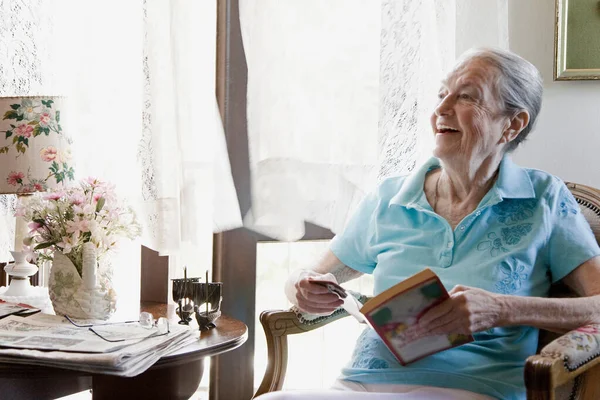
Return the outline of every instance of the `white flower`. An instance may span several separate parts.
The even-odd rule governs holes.
[[[21,104],[17,111],[17,115],[22,115],[24,119],[28,121],[33,120],[36,115],[36,108],[39,108],[41,106],[41,102],[30,99],[23,99]]]

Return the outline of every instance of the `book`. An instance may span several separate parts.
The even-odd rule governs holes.
[[[395,285],[369,300],[360,308],[360,312],[401,364],[406,365],[432,354],[474,341],[472,335],[455,334],[445,335],[426,335],[416,336],[411,329],[426,312],[449,298],[449,295],[439,278],[431,269],[427,268],[420,272]],[[343,287],[331,282],[322,282],[321,285],[327,287],[329,291],[344,299],[348,297]]]

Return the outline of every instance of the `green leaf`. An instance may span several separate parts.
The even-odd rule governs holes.
[[[8,130],[7,132],[6,130],[6,139],[7,139],[12,136],[13,133],[12,130]]]
[[[19,116],[17,112],[9,110],[5,113],[3,118],[4,120],[9,119],[15,119],[19,120],[18,118]]]
[[[55,178],[55,179],[57,183],[61,183],[64,179],[64,174],[62,173],[56,173],[54,174]]]
[[[20,108],[20,104],[13,104],[9,106],[14,110],[18,110]]]
[[[44,133],[47,136],[49,136],[50,132],[50,129],[47,127],[43,127],[45,128],[40,128],[40,131]]]
[[[57,123],[60,122],[60,111],[56,111],[55,115],[55,119]]]
[[[0,148],[0,154],[7,153],[8,153],[9,147],[7,146]]]
[[[41,129],[39,125],[36,125],[33,130],[33,136],[36,137],[40,135],[41,133]]]
[[[52,100],[42,100],[41,103],[45,106],[51,108],[52,105],[54,101]]]
[[[16,117],[16,121],[22,121],[24,119],[24,115],[19,115]]]
[[[96,212],[98,212],[102,209],[105,204],[105,199],[104,197],[100,197],[98,200],[96,208]]]
[[[52,241],[51,242],[41,243],[34,247],[35,250],[39,250],[44,249],[56,244],[56,242]]]
[[[36,121],[31,121],[27,124],[29,125],[33,125],[33,126],[38,124],[38,122]]]
[[[26,147],[22,144],[24,143],[17,143],[16,146],[17,152],[23,153],[23,155],[26,151]]]

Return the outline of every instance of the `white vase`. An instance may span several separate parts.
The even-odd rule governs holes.
[[[88,285],[85,284],[84,280],[79,274],[75,266],[69,258],[56,250],[50,271],[48,286],[50,298],[56,315],[66,315],[70,317],[82,319],[108,319],[116,310],[116,293],[112,287],[111,276],[112,271],[108,263],[101,262],[98,271],[97,280],[94,276],[95,283],[88,289],[91,280],[87,274]]]

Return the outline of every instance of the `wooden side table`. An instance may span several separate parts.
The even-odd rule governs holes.
[[[247,328],[244,323],[226,316],[221,316],[217,321],[217,327],[202,333],[199,341],[161,359],[145,372],[135,377],[127,378],[30,365],[0,364],[0,392],[5,400],[53,399],[92,388],[93,400],[129,398],[133,399],[186,400],[192,396],[199,386],[203,373],[204,358],[232,350],[242,345],[247,339]],[[174,312],[174,307],[159,303],[143,303],[140,310],[151,312],[155,317],[167,316],[171,323],[177,323],[178,319]]]

